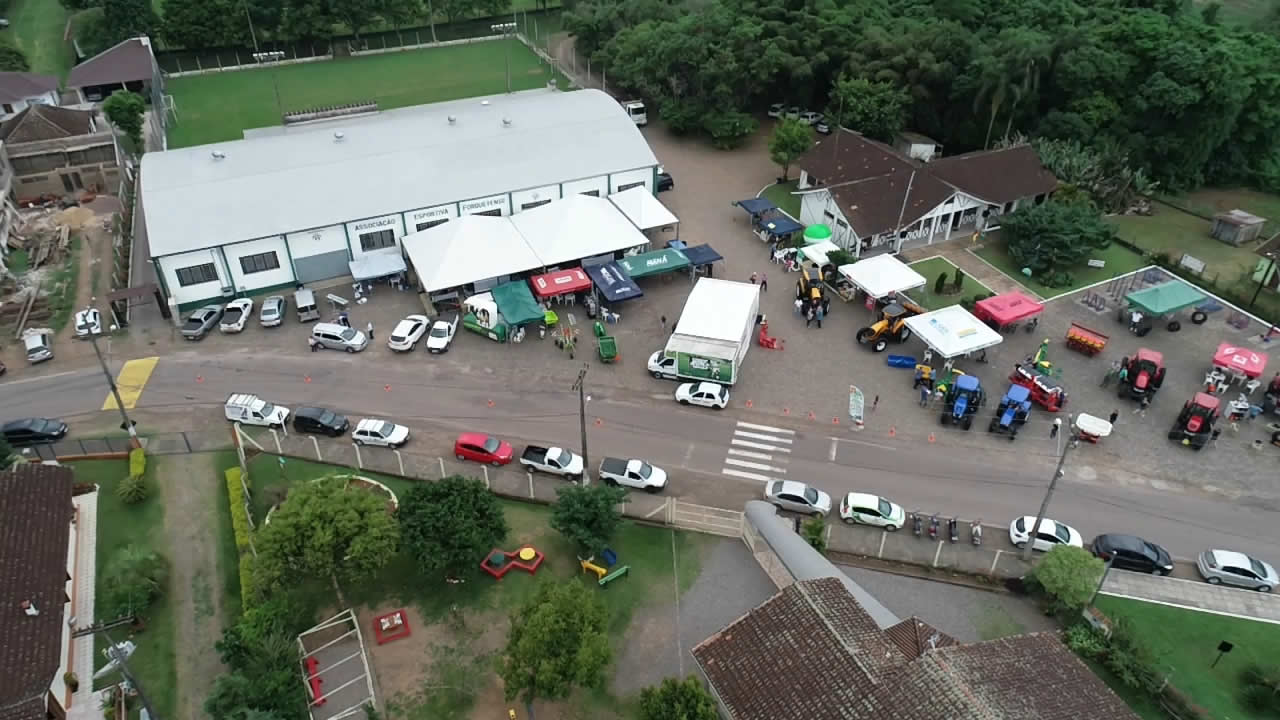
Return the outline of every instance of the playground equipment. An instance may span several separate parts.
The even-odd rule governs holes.
[[[940,418],[941,425],[946,425],[953,422],[968,431],[972,424],[972,420],[985,398],[984,393],[976,376],[968,375],[960,375],[949,388],[945,397],[945,406]]]
[[[411,635],[411,630],[406,613],[402,608],[373,618],[372,622],[377,645],[382,645]]]
[[[614,568],[617,561],[617,556],[611,549],[605,548],[601,554],[602,559],[607,567],[615,569],[610,570],[594,563],[594,556],[584,559],[579,557],[580,565],[584,572],[590,572],[596,575],[598,584],[602,587],[606,586],[616,580],[629,574],[630,566],[626,565]]]
[[[1032,366],[1036,372],[1042,375],[1050,377],[1059,377],[1061,374],[1061,370],[1054,367],[1047,357],[1050,339],[1046,338],[1042,342],[1036,353],[1028,360],[1028,364]]]
[[[890,303],[883,308],[881,319],[872,325],[859,330],[856,335],[856,339],[859,344],[872,346],[873,351],[878,353],[886,350],[890,339],[902,344],[910,339],[912,332],[905,322],[907,318],[927,312],[924,308],[909,301],[901,300]]]
[[[518,568],[534,574],[543,562],[545,555],[530,546],[524,546],[513,552],[506,552],[494,547],[480,564],[482,570],[499,580],[513,568]]]
[[[1030,392],[1032,402],[1051,412],[1056,412],[1062,409],[1067,403],[1067,393],[1061,386],[1051,383],[1048,378],[1018,363],[1009,378],[1011,382],[1026,387]]]
[[[1081,413],[1076,417],[1075,424],[1079,439],[1095,444],[1102,438],[1109,436],[1113,428],[1109,421],[1085,413]]]
[[[1072,323],[1066,334],[1065,339],[1068,348],[1090,356],[1098,354],[1107,345],[1108,336],[1079,324]]]
[[[1014,440],[1019,430],[1027,421],[1032,405],[1030,399],[1030,390],[1023,386],[1013,383],[1001,399],[995,415],[990,422],[988,432],[994,432],[1008,433],[1010,441]]]
[[[1209,442],[1213,430],[1213,426],[1219,415],[1220,401],[1218,397],[1198,391],[1193,398],[1185,403],[1175,423],[1168,434],[1169,439],[1199,451]]]
[[[591,572],[596,574],[598,580],[603,578],[608,574],[608,570],[604,567],[596,565],[592,562],[593,558],[584,559],[580,558],[580,564],[584,572]]]
[[[1165,375],[1162,353],[1142,348],[1133,356],[1122,359],[1122,368],[1127,370],[1127,378],[1118,384],[1118,398],[1140,399],[1144,397],[1153,398],[1162,385]]]

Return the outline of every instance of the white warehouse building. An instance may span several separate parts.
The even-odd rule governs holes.
[[[152,260],[159,283],[171,305],[182,311],[206,302],[350,275],[349,263],[378,253],[401,254],[400,238],[464,215],[509,216],[577,193],[600,197],[641,185],[655,193],[658,161],[640,132],[617,101],[597,89],[569,92],[541,89],[483,98],[474,98],[299,125],[247,131],[243,140],[145,154],[142,159],[141,206]]]

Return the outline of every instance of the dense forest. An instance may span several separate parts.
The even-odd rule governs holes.
[[[609,82],[642,95],[677,132],[706,132],[724,146],[755,128],[754,114],[776,101],[824,110],[857,129],[861,117],[875,136],[903,128],[925,133],[945,144],[948,154],[988,146],[1014,134],[1083,144],[1132,164],[1169,189],[1186,189],[1206,184],[1247,183],[1280,192],[1280,35],[1276,16],[1253,28],[1232,27],[1219,21],[1221,7],[1171,0],[615,0],[580,0],[569,5],[564,26],[576,36],[577,48],[607,69]]]

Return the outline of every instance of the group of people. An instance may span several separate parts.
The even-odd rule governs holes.
[[[830,304],[830,299],[826,297],[819,298],[806,298],[798,297],[794,303],[796,313],[806,319],[806,327],[810,327],[813,323],[817,323],[818,328],[822,327],[823,318],[829,314]]]

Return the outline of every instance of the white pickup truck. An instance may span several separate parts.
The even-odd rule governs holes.
[[[584,461],[582,457],[564,448],[529,445],[524,450],[519,460],[520,464],[532,472],[539,472],[561,476],[570,479],[576,480],[582,477],[584,470]]]
[[[256,395],[240,393],[236,393],[229,396],[224,406],[224,413],[227,420],[247,425],[271,427],[283,427],[291,412],[288,408],[264,401]]]
[[[655,493],[664,489],[667,483],[667,475],[665,471],[638,459],[625,459],[605,457],[599,468],[599,479],[611,485],[620,485]]]
[[[436,320],[428,333],[426,346],[429,353],[443,353],[447,352],[454,338],[459,320],[459,316],[456,313],[452,321]]]

